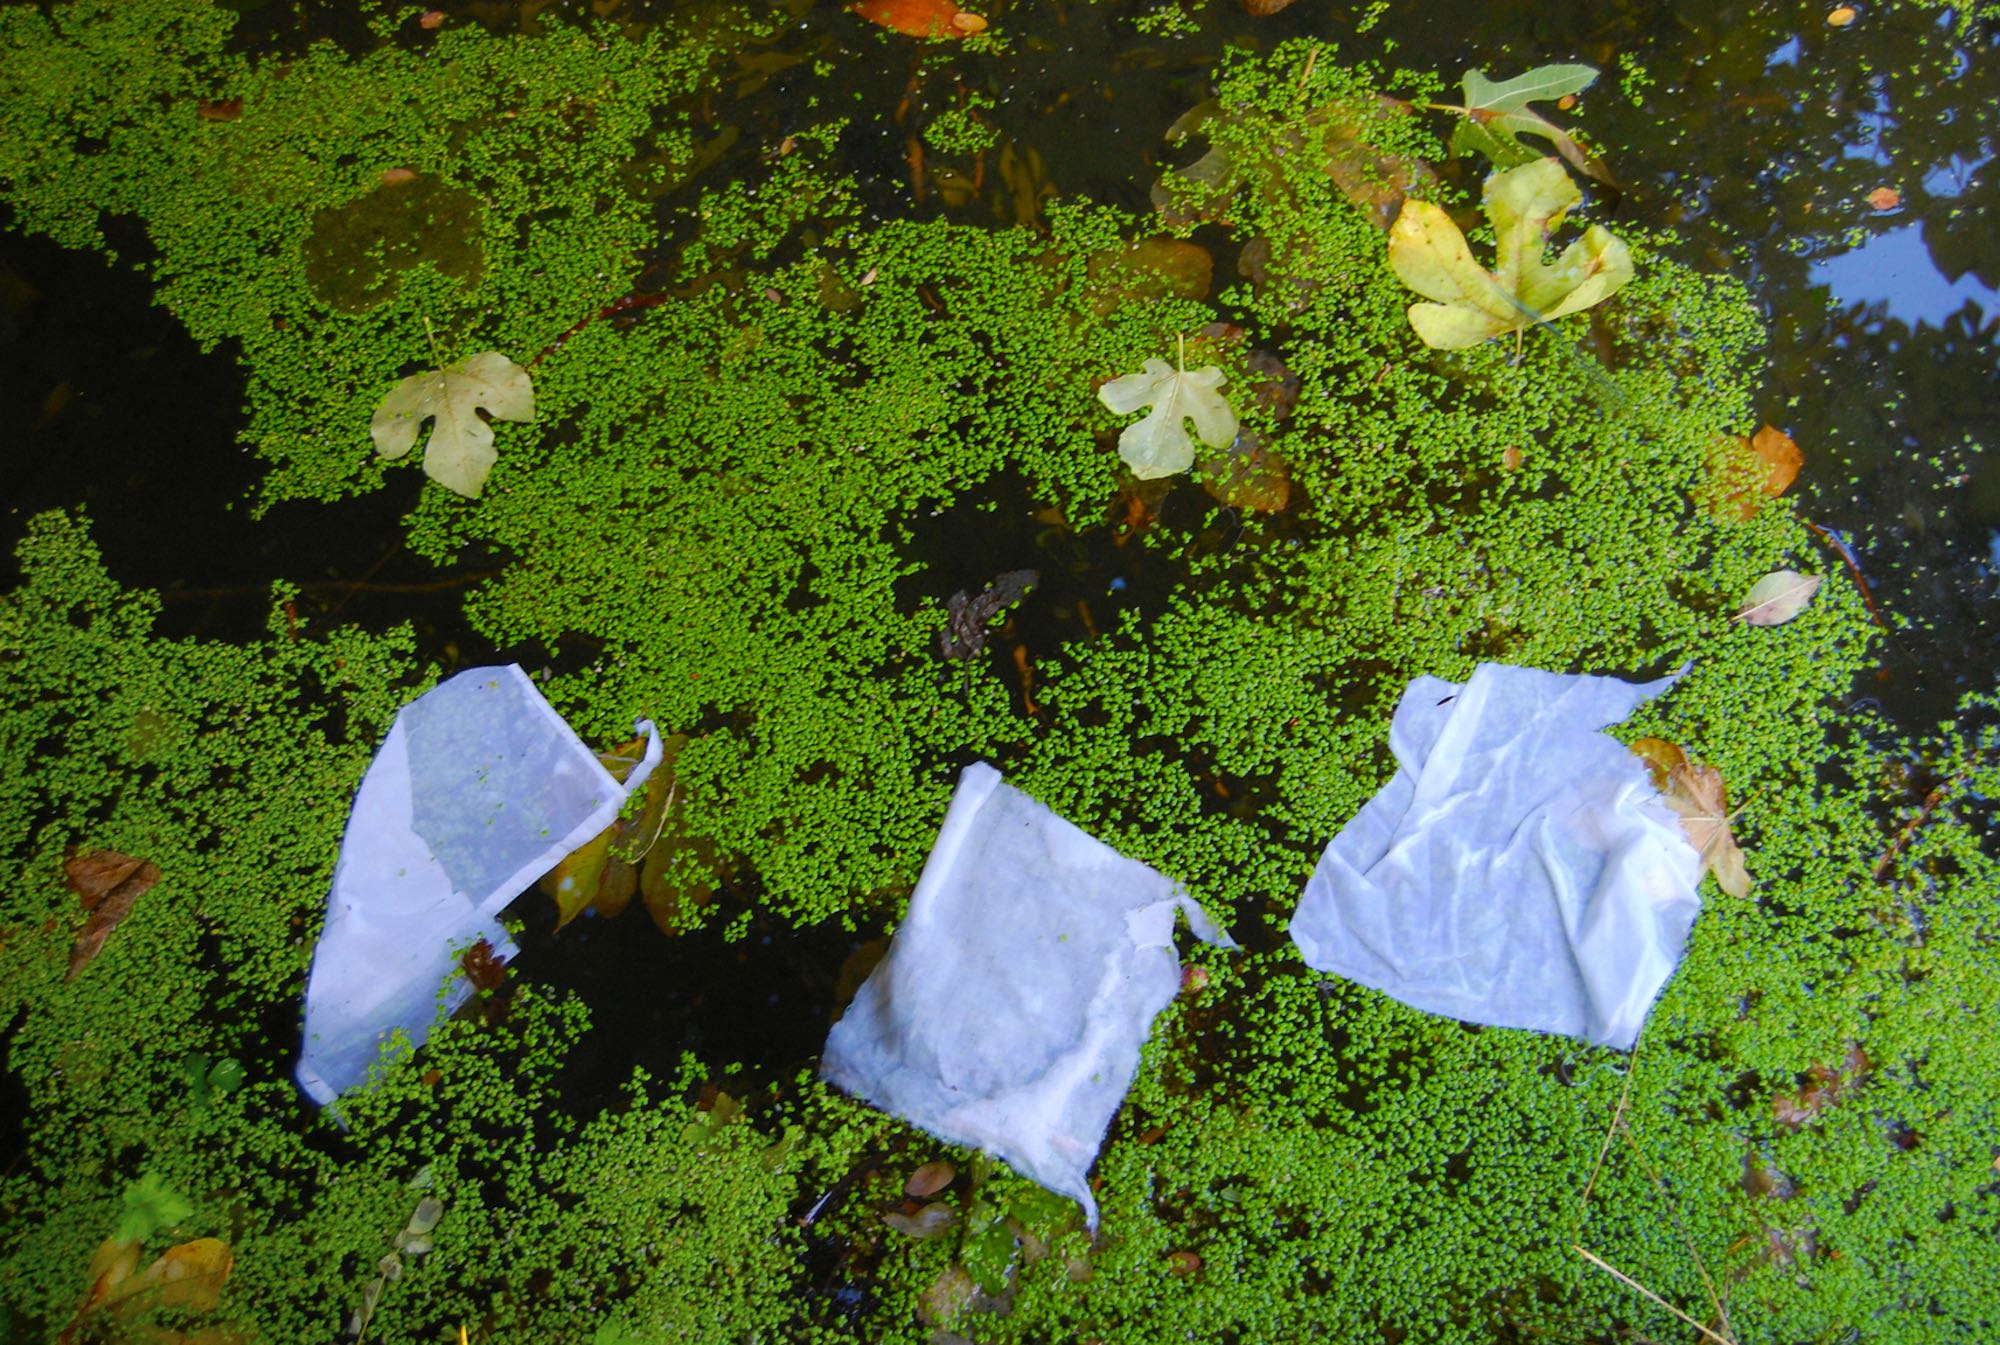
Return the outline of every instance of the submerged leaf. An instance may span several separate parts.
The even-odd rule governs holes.
[[[1809,604],[1822,581],[1820,576],[1807,576],[1791,570],[1780,570],[1767,575],[1751,588],[1736,618],[1752,626],[1776,626],[1792,620]]]
[[[1708,478],[1696,495],[1714,517],[1746,521],[1756,515],[1767,499],[1780,496],[1792,484],[1803,465],[1803,453],[1793,439],[1773,426],[1764,425],[1750,438],[1720,434],[1713,437],[1706,463]]]
[[[989,623],[1001,612],[1021,600],[1039,579],[1038,570],[1025,569],[1003,572],[976,597],[961,589],[947,600],[948,626],[939,636],[940,652],[947,659],[966,659],[981,653],[986,645]]]
[[[1195,450],[1183,422],[1192,418],[1200,439],[1211,448],[1224,449],[1236,438],[1238,419],[1218,389],[1225,381],[1223,370],[1211,365],[1192,371],[1180,370],[1160,359],[1147,359],[1142,372],[1114,379],[1099,389],[1099,400],[1111,411],[1124,415],[1150,405],[1151,413],[1125,428],[1119,440],[1119,454],[1140,480],[1160,478],[1187,471],[1195,462]]]
[[[1683,761],[1669,771],[1664,800],[1680,818],[1684,831],[1700,857],[1703,873],[1712,872],[1723,891],[1742,900],[1749,896],[1750,880],[1741,850],[1731,831],[1725,783],[1715,768]]]
[[[1581,193],[1556,160],[1544,158],[1487,178],[1483,206],[1496,231],[1497,270],[1488,273],[1474,259],[1464,235],[1441,208],[1428,202],[1407,200],[1390,231],[1389,259],[1397,275],[1409,287],[1435,302],[1412,305],[1409,321],[1425,343],[1437,349],[1464,349],[1495,336],[1586,309],[1610,296],[1633,277],[1632,262],[1623,241],[1594,224],[1550,265],[1543,261],[1544,241],[1568,208],[1581,200]]]
[[[929,1240],[950,1231],[957,1223],[957,1213],[949,1206],[939,1201],[924,1205],[915,1215],[906,1215],[892,1210],[882,1216],[884,1223],[897,1232],[918,1241]]]
[[[130,914],[138,898],[160,881],[163,873],[152,863],[111,850],[97,850],[67,859],[64,866],[66,881],[90,915],[73,944],[67,977],[72,980],[94,959],[113,930]]]
[[[427,475],[452,491],[476,499],[496,458],[493,430],[477,413],[483,407],[493,418],[521,422],[534,419],[532,382],[526,370],[501,353],[488,351],[463,359],[446,368],[405,378],[383,400],[371,421],[370,434],[381,457],[400,458],[412,448],[423,420],[436,419],[425,452],[423,466]]]
[[[227,1243],[212,1237],[193,1240],[169,1248],[151,1263],[142,1274],[123,1283],[112,1295],[113,1300],[142,1295],[144,1305],[178,1308],[194,1312],[212,1311],[219,1303],[222,1289],[233,1267],[233,1254]]]
[[[928,38],[960,38],[984,31],[988,22],[977,14],[963,10],[952,0],[860,0],[850,7],[852,12],[868,21],[910,36]]]

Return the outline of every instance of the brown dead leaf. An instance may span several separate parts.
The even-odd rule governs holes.
[[[74,942],[67,977],[73,980],[99,953],[109,935],[130,913],[137,899],[161,880],[162,873],[153,863],[109,850],[98,850],[81,855],[72,855],[64,864],[66,880],[90,916]]]
[[[1872,1065],[1859,1043],[1849,1043],[1839,1069],[1817,1062],[1808,1069],[1806,1083],[1794,1093],[1778,1093],[1773,1097],[1773,1118],[1775,1123],[1791,1130],[1797,1130],[1817,1121],[1826,1109],[1857,1091],[1866,1080]]]
[[[1680,818],[1687,837],[1700,856],[1703,873],[1713,873],[1723,891],[1742,900],[1749,896],[1750,882],[1742,852],[1731,832],[1725,782],[1715,768],[1684,761],[1669,770],[1664,799]]]
[[[435,30],[441,27],[447,16],[443,10],[433,9],[423,13],[418,20],[419,27],[424,30]]]
[[[200,120],[212,122],[228,122],[236,120],[240,117],[244,101],[239,97],[225,100],[200,100],[197,104],[197,113]]]
[[[1900,194],[1894,189],[1886,186],[1881,186],[1870,191],[1866,199],[1871,208],[1877,211],[1889,211],[1897,208],[1901,202]]]

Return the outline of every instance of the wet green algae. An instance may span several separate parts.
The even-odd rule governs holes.
[[[1063,814],[1180,879],[1261,951],[1200,956],[1211,982],[1164,1014],[1100,1162],[1101,1240],[1019,1205],[1036,1257],[969,1234],[913,1243],[878,1220],[931,1142],[803,1077],[760,1098],[747,1121],[688,1106],[712,1060],[588,1115],[555,1082],[589,1016],[575,999],[519,983],[349,1101],[350,1134],[312,1123],[286,1077],[297,1001],[348,798],[394,708],[436,680],[404,631],[292,630],[246,646],[154,637],[157,602],[107,578],[79,521],[39,519],[0,619],[9,778],[0,787],[0,970],[12,1070],[34,1106],[27,1157],[1,1184],[0,1294],[19,1323],[62,1324],[132,1176],[155,1171],[195,1206],[173,1237],[224,1236],[239,1257],[221,1315],[263,1340],[331,1336],[408,1217],[420,1171],[448,1207],[431,1252],[386,1291],[369,1338],[551,1340],[920,1339],[970,1263],[993,1290],[950,1321],[973,1340],[1461,1339],[1684,1329],[1573,1254],[1579,1243],[1701,1317],[1714,1279],[1740,1340],[1961,1340],[1995,1302],[1992,1057],[1992,745],[1973,714],[1931,744],[1900,744],[1841,706],[1872,645],[1863,600],[1786,506],[1724,524],[1691,505],[1713,430],[1746,430],[1764,336],[1743,294],[1632,237],[1641,277],[1587,321],[1446,357],[1414,343],[1375,228],[1302,153],[1226,203],[1235,236],[1271,241],[1264,281],[1217,297],[1112,304],[1088,260],[1155,226],[1082,204],[1053,210],[1049,234],[870,219],[831,165],[838,125],[805,134],[758,179],[700,193],[674,179],[695,145],[686,108],[716,53],[699,43],[568,30],[258,64],[226,54],[226,25],[202,4],[150,3],[0,15],[0,179],[23,224],[88,247],[102,211],[138,215],[156,245],[160,296],[204,343],[239,343],[268,498],[335,497],[379,483],[364,431],[375,398],[430,351],[536,353],[537,425],[499,428],[500,465],[476,506],[427,488],[408,536],[428,556],[497,547],[508,567],[466,603],[473,629],[497,645],[538,640],[564,670],[547,689],[583,733],[609,742],[640,712],[698,735],[676,763],[687,827],[736,859],[738,894],[793,922],[880,927],[900,910],[961,762],[986,756]],[[1630,728],[1679,740],[1729,778],[1760,889],[1747,905],[1714,894],[1633,1059],[1553,1039],[1444,1023],[1302,968],[1276,930],[1320,847],[1384,778],[1386,715],[1410,675],[1463,676],[1481,658],[1593,670],[1695,669]],[[1247,347],[1276,350],[1304,382],[1293,415],[1238,405],[1289,461],[1304,508],[1278,518],[1182,510],[1130,543],[1179,579],[1098,634],[1034,649],[1033,717],[1003,655],[965,671],[934,656],[947,586],[917,538],[934,514],[1000,555],[1021,533],[981,500],[1005,476],[1059,511],[1058,538],[1106,528],[1121,481],[1093,386],[1222,314],[1250,330],[1214,352],[1241,388]],[[394,167],[477,193],[482,268],[456,276],[419,263],[361,313],[315,295],[303,253],[314,215],[359,201]],[[1346,109],[1383,153],[1436,157],[1424,127],[1368,112],[1371,78],[1297,46],[1220,72],[1244,153],[1311,108]],[[143,853],[167,874],[81,977],[62,981],[74,907],[59,870],[70,845]],[[558,337],[636,283],[656,195],[691,202],[700,229],[653,265],[665,302]],[[1829,574],[1813,608],[1775,631],[1732,623],[1735,598],[1781,563]],[[1905,759],[1960,782],[1878,881]],[[1773,1109],[1858,1042],[1867,1078],[1796,1127]],[[191,1052],[246,1062],[248,1085],[195,1105],[183,1066]],[[1028,1189],[1002,1171],[951,1197],[978,1228]],[[1620,1098],[1628,1128],[1580,1201]],[[239,98],[240,118],[203,122],[197,100]]]

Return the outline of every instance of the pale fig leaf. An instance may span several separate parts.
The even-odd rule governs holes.
[[[1543,259],[1545,238],[1582,194],[1556,159],[1544,158],[1488,177],[1483,206],[1495,229],[1497,270],[1488,272],[1478,264],[1462,232],[1437,205],[1407,200],[1390,231],[1389,260],[1400,280],[1435,303],[1412,305],[1408,317],[1421,339],[1436,349],[1461,349],[1498,335],[1586,309],[1610,296],[1633,276],[1632,262],[1624,243],[1599,226],[1592,226],[1550,264]]]
[[[1237,417],[1218,388],[1226,380],[1223,371],[1214,365],[1187,372],[1156,358],[1145,361],[1142,372],[1110,380],[1099,389],[1099,401],[1114,413],[1127,414],[1150,405],[1150,414],[1125,428],[1119,439],[1119,453],[1138,479],[1154,479],[1187,471],[1195,462],[1195,449],[1183,421],[1192,419],[1201,441],[1212,448],[1224,448],[1234,441],[1238,427]]]
[[[424,455],[424,471],[435,481],[458,494],[477,498],[496,457],[492,427],[477,414],[482,407],[494,418],[520,422],[533,420],[533,389],[529,372],[504,355],[489,350],[443,368],[405,378],[382,400],[371,421],[370,432],[378,453],[385,458],[400,458],[412,448],[424,419],[435,421]]]
[[[1774,626],[1786,623],[1801,613],[1811,601],[1822,581],[1820,576],[1807,576],[1791,570],[1780,570],[1767,575],[1752,587],[1736,617],[1752,626]]]

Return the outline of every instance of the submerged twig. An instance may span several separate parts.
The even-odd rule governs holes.
[[[1849,547],[1838,535],[1807,519],[1800,520],[1817,535],[1841,558],[1862,597],[1874,622],[1886,632],[1889,628],[1873,598],[1871,589]]]
[[[1949,796],[1970,777],[1971,771],[1967,770],[1949,779],[1929,792],[1926,796],[1919,812],[1905,825],[1873,868],[1872,875],[1877,882],[1883,881],[1892,870],[1897,859],[1915,835],[1930,819]]]

